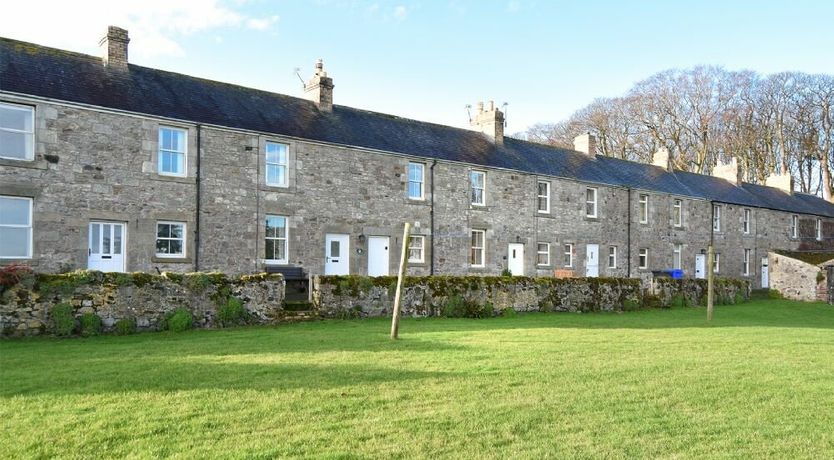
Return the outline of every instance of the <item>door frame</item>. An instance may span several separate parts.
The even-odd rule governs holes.
[[[127,222],[121,221],[98,219],[90,219],[87,224],[87,233],[86,244],[88,253],[86,267],[90,271],[91,243],[92,233],[91,229],[93,224],[111,224],[120,225],[122,228],[121,249],[122,261],[120,273],[125,273],[126,271],[128,255],[127,251],[128,241],[128,227]]]

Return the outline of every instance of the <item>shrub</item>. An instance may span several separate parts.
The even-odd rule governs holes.
[[[341,309],[335,313],[335,319],[348,320],[361,318],[363,309],[361,305],[356,305],[351,308],[347,309]]]
[[[518,315],[517,311],[513,308],[511,307],[507,307],[501,311],[501,316],[504,317],[514,317]]]
[[[504,268],[501,273],[501,277],[511,277],[513,276],[511,272],[508,268]]]
[[[0,268],[0,293],[3,288],[9,288],[28,278],[33,278],[33,272],[31,268],[25,264],[13,263]]]
[[[485,318],[492,317],[494,313],[494,308],[493,304],[488,302],[482,305],[465,299],[461,296],[456,294],[449,297],[443,306],[441,312],[442,316],[453,318]]]
[[[129,335],[135,333],[137,330],[137,321],[133,318],[125,318],[118,320],[115,324],[115,333],[118,335]]]
[[[648,293],[644,295],[643,302],[643,306],[647,308],[662,308],[663,306],[662,302],[659,296],[654,294]]]
[[[455,294],[456,295],[449,296],[443,306],[442,305],[441,315],[445,317],[456,318],[464,317],[465,311],[465,302],[463,298],[459,295]]]
[[[73,315],[73,307],[68,303],[61,303],[54,306],[51,311],[52,326],[54,334],[58,336],[68,336],[72,335],[75,329],[76,325],[75,319]]]
[[[746,302],[744,296],[740,293],[736,293],[735,298],[735,302],[733,303],[738,304]]]
[[[630,299],[626,299],[623,303],[623,311],[629,312],[632,311],[637,311],[640,307],[640,302],[636,299],[628,298]]]
[[[98,335],[101,333],[102,327],[102,322],[101,317],[93,313],[85,313],[79,318],[80,332],[82,336],[86,337]]]
[[[220,306],[218,310],[218,321],[221,327],[226,327],[238,325],[245,323],[246,317],[246,312],[244,308],[243,303],[240,299],[233,297],[229,297],[224,305]]]
[[[192,313],[188,310],[182,307],[174,310],[166,315],[165,324],[165,329],[175,332],[181,332],[192,328],[194,319]]]
[[[493,304],[489,302],[485,303],[478,308],[477,304],[472,303],[477,307],[472,310],[473,315],[470,317],[477,318],[490,318],[494,316],[495,312]]]
[[[670,302],[670,307],[677,308],[684,307],[687,305],[686,300],[684,296],[680,294],[675,294],[672,298]]]

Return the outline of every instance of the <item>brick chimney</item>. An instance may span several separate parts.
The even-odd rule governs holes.
[[[489,101],[485,109],[483,101],[477,104],[477,111],[471,123],[471,125],[490,137],[496,145],[503,145],[504,139],[504,114],[496,108],[493,101]]]
[[[672,155],[666,147],[660,147],[653,155],[652,160],[652,164],[662,168],[672,173],[674,169],[672,159]]]
[[[333,90],[334,86],[332,78],[327,76],[326,72],[323,68],[323,63],[322,59],[318,59],[315,65],[315,73],[304,85],[304,93],[307,98],[315,103],[321,112],[332,112],[333,100]]]
[[[784,175],[771,174],[766,178],[765,185],[767,186],[776,188],[788,194],[792,194],[794,186],[793,182],[793,178],[790,174]]]
[[[99,45],[102,50],[102,57],[104,66],[116,70],[128,70],[128,47],[129,39],[127,30],[114,26],[109,26],[107,33],[100,41]]]
[[[589,132],[588,132],[577,136],[576,136],[573,142],[575,150],[584,153],[592,158],[596,157],[597,149],[597,141],[595,136]]]
[[[723,179],[736,185],[741,185],[741,172],[736,158],[732,157],[731,161],[725,164],[717,165],[713,168],[712,176]]]

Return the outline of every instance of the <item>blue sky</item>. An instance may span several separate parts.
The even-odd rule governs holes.
[[[663,69],[709,64],[768,73],[788,70],[834,74],[834,1],[525,1],[434,1],[330,0],[277,2],[250,0],[148,0],[122,3],[102,0],[63,2],[33,0],[17,3],[0,18],[0,35],[97,55],[97,42],[109,23],[131,30],[131,62],[291,95],[301,95],[301,85],[293,70],[297,66],[306,80],[316,58],[322,58],[335,83],[335,103],[461,127],[467,126],[465,105],[488,99],[509,103],[507,132],[518,132],[532,123],[558,121],[597,97],[621,95],[635,82]],[[46,13],[49,17],[33,24],[28,18]]]

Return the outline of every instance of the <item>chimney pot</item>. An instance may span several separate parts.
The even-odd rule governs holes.
[[[106,67],[117,70],[128,70],[128,44],[130,40],[127,30],[114,26],[109,26],[107,33],[100,41],[99,45],[102,50],[103,63]]]
[[[503,145],[504,139],[504,114],[499,110],[495,108],[493,101],[490,101],[486,111],[483,102],[478,102],[477,107],[478,111],[471,123],[471,125],[490,137],[496,145]]]
[[[315,64],[315,70],[314,74],[304,85],[304,92],[307,98],[314,102],[321,112],[331,112],[333,103],[333,90],[334,86],[332,78],[327,76],[327,74],[323,67],[323,59],[318,59]]]

